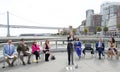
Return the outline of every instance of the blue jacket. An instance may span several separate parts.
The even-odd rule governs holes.
[[[103,41],[102,43],[102,49],[104,52],[104,46],[105,48]],[[98,50],[98,46],[99,42],[97,42],[96,45],[96,50]]]
[[[77,48],[75,47],[80,46],[81,49],[81,42],[80,41],[76,41],[74,44],[74,48]]]
[[[15,52],[15,47],[12,43],[11,45],[5,44],[3,48],[3,55],[6,56],[12,56]]]

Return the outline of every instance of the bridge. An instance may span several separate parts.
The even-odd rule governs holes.
[[[11,28],[22,28],[35,29],[55,29],[59,30],[60,29],[68,29],[64,27],[48,27],[36,26],[31,26],[19,25],[9,25],[10,29]],[[5,28],[9,27],[8,26],[8,25],[2,24],[0,24],[0,27]]]
[[[69,70],[67,70],[68,65],[67,64],[67,59],[66,46],[67,48],[66,36],[62,36],[60,37],[1,37],[2,40],[12,39],[16,39],[16,42],[12,42],[16,45],[15,46],[18,44],[18,40],[21,38],[25,38],[27,44],[31,44],[33,42],[31,41],[35,39],[37,40],[39,45],[40,45],[40,48],[42,48],[42,44],[44,43],[45,39],[49,39],[50,40],[51,48],[51,54],[56,56],[56,60],[50,60],[49,62],[45,62],[44,60],[44,56],[41,52],[41,58],[38,64],[34,63],[33,61],[31,65],[29,65],[23,66],[20,62],[19,60],[15,62],[15,66],[13,67],[8,67],[6,64],[6,68],[3,69],[2,66],[3,66],[3,62],[0,63],[0,72],[34,72],[32,71],[39,72],[119,72],[120,70],[120,60],[116,60],[113,56],[113,59],[108,59],[106,54],[104,58],[103,56],[101,60],[99,60],[97,54],[95,53],[92,57],[91,54],[88,52],[85,57],[82,53],[82,55],[80,59],[78,59],[78,57],[76,55],[75,51],[74,53],[74,57],[75,65],[79,66],[76,69],[75,66],[70,66],[71,69]],[[84,48],[84,44],[87,43],[91,43],[93,48],[95,49],[95,42],[100,38],[92,38],[80,37],[80,39],[82,43],[82,48]],[[1,43],[0,46],[0,55],[1,55],[0,57],[2,57],[2,46],[6,43]],[[106,51],[107,49],[107,44],[108,38],[104,38],[105,45],[106,47]],[[118,50],[120,50],[120,43],[119,43],[120,41],[117,37],[116,39],[118,43]],[[34,56],[32,56],[31,61],[34,60]],[[1,61],[3,59],[1,58],[0,58]]]
[[[14,17],[22,18],[20,17],[15,15],[7,11],[7,20],[6,18],[7,24],[0,24],[0,27],[3,28],[7,28],[7,37],[10,37],[10,28],[21,28],[34,29],[51,29],[58,30],[59,33],[60,29],[69,29],[65,27],[47,27],[37,26],[33,26],[19,25],[10,25],[9,20],[9,15],[16,16]],[[22,19],[27,21],[29,20],[27,20],[23,18]],[[32,22],[32,21],[28,21],[30,22]],[[36,22],[34,22],[35,23],[36,25]],[[39,23],[37,23],[37,24],[38,24]]]

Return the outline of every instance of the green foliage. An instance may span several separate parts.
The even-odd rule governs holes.
[[[108,31],[108,27],[105,26],[103,29],[104,32],[106,33]]]
[[[98,32],[102,31],[102,29],[99,25],[97,28],[96,26],[96,31]]]
[[[77,29],[73,29],[73,30],[74,35],[77,31]]]
[[[84,28],[84,33],[87,34],[88,33],[88,29],[86,28]]]
[[[117,25],[118,30],[120,30],[120,23],[118,24]]]

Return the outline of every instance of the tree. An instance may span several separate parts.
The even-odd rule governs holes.
[[[117,24],[118,31],[118,35],[120,35],[120,23]]]
[[[96,30],[98,32],[102,31],[102,29],[99,25],[98,27],[97,25]]]
[[[116,25],[118,26],[117,27],[120,32],[120,23]]]
[[[68,35],[69,34],[66,30],[65,32],[64,30],[63,35]]]
[[[103,30],[105,34],[106,37],[106,32],[108,31],[108,27],[105,26],[103,29]]]
[[[86,28],[84,28],[84,32],[87,36],[88,29]]]
[[[73,29],[73,33],[76,34],[77,30],[78,29]]]

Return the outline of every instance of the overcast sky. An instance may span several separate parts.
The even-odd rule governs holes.
[[[81,23],[81,21],[85,19],[85,11],[88,9],[94,9],[96,14],[100,12],[100,5],[105,2],[109,1],[120,2],[120,0],[0,0],[0,23],[5,24],[6,24],[6,14],[1,14],[4,13],[7,11],[11,12],[10,13],[10,24],[17,25],[29,25],[40,26],[57,27],[67,27],[71,25],[74,27],[78,27]]]

